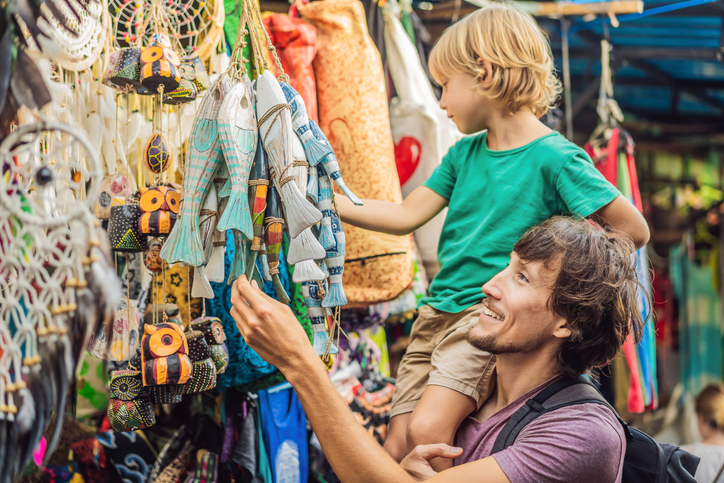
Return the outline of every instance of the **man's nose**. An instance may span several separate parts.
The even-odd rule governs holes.
[[[502,293],[499,287],[499,280],[500,274],[498,274],[492,278],[492,279],[482,286],[482,292],[489,298],[498,299],[498,300],[502,298]]]

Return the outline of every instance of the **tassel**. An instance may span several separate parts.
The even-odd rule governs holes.
[[[287,256],[287,262],[294,265],[306,260],[317,260],[326,258],[326,250],[314,236],[311,229],[307,228],[297,237],[291,239]]]
[[[306,260],[294,265],[294,271],[292,279],[293,282],[298,283],[313,281],[320,281],[325,279],[326,277],[324,273],[313,260]]]
[[[330,284],[329,290],[324,299],[321,306],[328,308],[343,306],[347,304],[347,299],[342,286],[342,282],[334,282]]]
[[[201,265],[205,262],[205,258],[199,235],[199,228],[193,224],[199,219],[182,215],[173,228],[169,236],[161,249],[160,256],[170,264],[182,262],[188,265],[196,267]]]

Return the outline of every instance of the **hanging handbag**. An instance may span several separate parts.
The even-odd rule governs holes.
[[[87,349],[92,356],[105,360],[119,362],[129,361],[136,352],[139,346],[139,323],[137,313],[137,300],[122,299],[116,307],[110,335],[103,323],[89,340]]]
[[[142,214],[139,220],[139,228],[140,232],[146,235],[157,237],[169,234],[175,223],[180,204],[180,195],[178,191],[172,188],[165,186],[158,186],[158,187],[143,189],[139,203]]]
[[[100,191],[96,200],[94,209],[95,215],[98,219],[109,219],[112,202],[114,198],[119,197],[126,198],[131,196],[133,192],[131,185],[126,176],[119,173],[115,173],[105,177],[101,183],[100,187]]]
[[[155,415],[151,401],[141,384],[141,375],[139,371],[127,370],[123,371],[113,371],[110,384],[111,394],[107,414],[112,428],[117,432],[133,431],[152,426],[155,422]]]
[[[103,83],[112,87],[118,87],[123,89],[134,88],[138,88],[142,86],[140,79],[140,69],[141,49],[133,47],[127,47],[113,53],[111,59],[115,60],[103,80]]]
[[[109,219],[108,232],[109,242],[112,250],[123,252],[143,252],[147,245],[146,236],[142,234],[139,228],[139,223],[142,213],[138,204],[134,203],[127,203],[122,205],[112,206]]]
[[[184,387],[184,394],[191,394],[206,391],[216,387],[216,369],[215,364],[211,357],[211,353],[203,334],[197,331],[186,332],[189,348],[189,356],[192,361],[193,367],[191,378]]]

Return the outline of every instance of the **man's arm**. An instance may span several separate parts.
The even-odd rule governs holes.
[[[344,482],[409,483],[416,481],[386,453],[376,441],[356,420],[330,381],[324,367],[290,308],[266,296],[256,285],[252,286],[243,275],[235,282],[231,299],[232,305],[231,314],[246,342],[265,360],[279,369],[293,386],[328,459],[338,477]],[[482,460],[447,470],[432,477],[429,481],[434,483],[475,482],[505,483],[509,481],[493,458],[489,457]],[[424,462],[412,461],[414,468],[420,469]]]
[[[335,193],[335,198],[342,221],[361,228],[401,236],[406,235],[412,232],[429,221],[447,206],[448,201],[431,189],[424,186],[420,186],[407,196],[402,203],[398,203],[376,200],[364,200],[364,206],[356,206],[346,197]]]
[[[592,218],[601,225],[610,227],[627,234],[631,237],[637,249],[643,247],[648,241],[650,237],[649,229],[646,221],[634,205],[621,195],[614,199],[612,202],[601,208],[592,215]]]

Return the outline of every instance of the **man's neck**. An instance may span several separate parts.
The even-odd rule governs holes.
[[[543,136],[553,131],[539,121],[529,108],[524,108],[514,114],[510,114],[497,112],[492,115],[488,122],[487,137],[487,145],[490,150],[500,151],[518,148],[530,143]]]
[[[482,422],[520,397],[549,380],[560,373],[555,360],[548,351],[540,351],[535,354],[502,354],[497,356],[496,367],[496,386],[492,395],[484,404],[477,415],[477,419]]]

